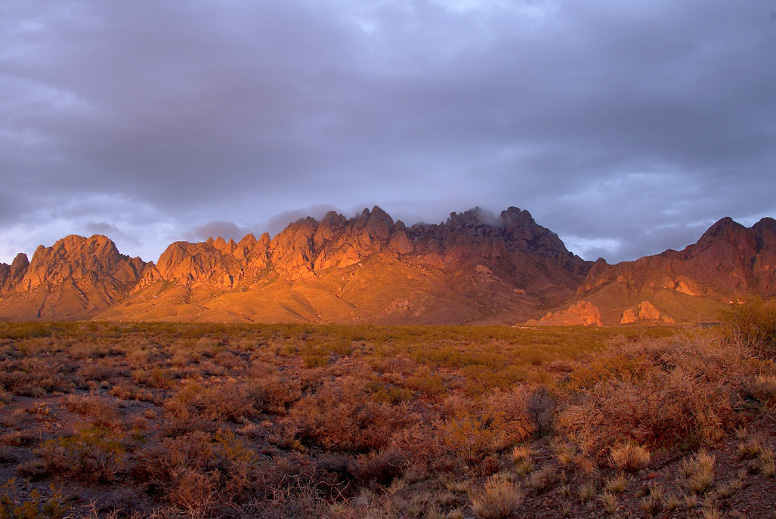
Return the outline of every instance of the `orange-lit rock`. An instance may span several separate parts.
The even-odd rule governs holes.
[[[534,320],[529,321],[526,323],[532,325],[561,326],[581,325],[586,326],[603,326],[601,315],[597,307],[588,301],[583,300],[572,305],[567,309],[548,313],[538,321]]]

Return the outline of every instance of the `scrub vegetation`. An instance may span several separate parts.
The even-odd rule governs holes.
[[[776,492],[774,458],[776,419],[776,370],[772,329],[775,307],[764,303],[739,307],[726,318],[728,325],[706,330],[672,327],[567,328],[415,327],[113,323],[1,323],[0,334],[0,517],[313,517],[371,518],[648,517],[755,517]]]

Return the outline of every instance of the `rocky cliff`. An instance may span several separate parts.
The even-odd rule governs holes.
[[[495,217],[476,209],[452,215],[444,223],[407,226],[377,207],[349,218],[331,211],[320,222],[310,217],[293,222],[275,237],[247,235],[238,242],[219,238],[200,243],[177,242],[170,245],[155,264],[121,255],[110,240],[99,235],[87,239],[71,235],[48,248],[40,246],[29,265],[22,254],[10,265],[0,265],[0,317],[8,319],[69,319],[78,318],[188,320],[426,323],[496,322],[509,325],[573,295],[589,268],[589,264],[569,252],[555,234],[536,223],[528,212],[512,207]]]
[[[85,318],[109,307],[126,296],[139,280],[147,264],[139,258],[133,258],[120,254],[113,242],[106,237],[97,235],[87,238],[71,235],[60,240],[50,247],[39,246],[28,263],[26,255],[18,255],[11,265],[0,265],[0,316],[13,319],[62,319]]]
[[[577,291],[577,297],[589,300],[599,307],[606,325],[639,321],[667,321],[692,322],[700,320],[714,320],[726,305],[746,300],[754,296],[765,297],[776,297],[776,221],[765,217],[749,229],[728,218],[723,218],[710,227],[697,242],[680,251],[668,250],[663,253],[613,265],[600,261],[593,265],[586,278]]]
[[[113,319],[367,323],[480,323],[513,324],[536,318],[540,324],[582,325],[709,320],[729,303],[754,296],[776,296],[776,221],[765,218],[750,229],[724,218],[711,227],[698,242],[685,248],[614,265],[586,262],[568,251],[556,234],[537,224],[528,212],[513,207],[494,217],[478,209],[452,214],[444,223],[405,225],[377,207],[349,218],[331,211],[323,219],[301,218],[273,237],[248,235],[237,242],[218,238],[199,243],[175,242],[168,247],[155,264],[121,255],[109,238],[69,236],[49,247],[38,247],[30,262],[22,253],[10,265],[0,264],[0,319]]]

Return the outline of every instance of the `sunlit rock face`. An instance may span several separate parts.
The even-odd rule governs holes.
[[[176,242],[170,245],[155,264],[120,254],[112,241],[103,236],[69,236],[48,247],[39,247],[31,259],[20,253],[10,265],[0,264],[0,319],[126,319],[279,322],[462,323],[582,325],[591,326],[641,323],[689,322],[713,317],[729,302],[776,294],[776,221],[765,218],[749,229],[725,218],[713,225],[698,242],[685,248],[614,265],[587,262],[569,252],[555,233],[537,224],[528,211],[512,207],[495,216],[477,208],[450,216],[444,223],[405,225],[376,206],[349,218],[331,211],[320,220],[303,217],[275,236],[250,234],[237,241],[216,237],[200,243]]]
[[[674,322],[673,319],[660,313],[650,301],[642,301],[639,305],[624,310],[620,320],[620,324],[629,324],[641,321],[652,321],[654,322],[661,321],[669,324]]]
[[[3,298],[0,314],[8,318],[28,319],[41,318],[76,318],[103,310],[127,296],[141,278],[146,265],[140,258],[133,258],[120,254],[113,242],[105,236],[96,235],[88,238],[71,235],[58,241],[50,247],[38,247],[30,261],[23,255],[18,255],[10,267],[4,283]]]
[[[603,323],[600,312],[597,307],[588,301],[583,300],[572,305],[567,309],[554,312],[549,312],[539,320],[529,320],[527,324],[533,325],[556,326],[603,326]]]

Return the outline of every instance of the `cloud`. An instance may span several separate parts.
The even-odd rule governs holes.
[[[277,234],[281,231],[289,224],[303,218],[310,217],[320,221],[328,211],[333,211],[338,213],[342,213],[342,211],[333,206],[324,204],[315,205],[293,210],[284,211],[269,218],[266,224],[266,232],[273,236]]]
[[[206,241],[209,238],[215,238],[220,237],[226,240],[233,239],[238,242],[244,236],[253,232],[251,229],[239,226],[233,222],[225,221],[211,221],[193,229],[189,234],[192,240]]]
[[[451,212],[479,206],[496,213],[512,205],[529,210],[540,224],[618,260],[651,253],[695,234],[695,224],[723,217],[752,218],[776,214],[776,184],[764,181],[776,166],[775,67],[771,66],[776,35],[771,6],[761,3],[643,0],[621,3],[590,0],[357,2],[353,0],[261,2],[99,3],[67,2],[42,10],[23,0],[5,0],[0,6],[0,166],[4,176],[0,203],[1,241],[24,224],[41,230],[13,242],[34,249],[32,241],[57,232],[84,232],[89,222],[104,222],[124,231],[129,253],[157,254],[168,239],[183,239],[210,222],[233,222],[239,228],[276,233],[297,213],[292,208],[380,206],[407,223],[442,221]],[[689,225],[685,233],[665,232],[644,240],[647,229],[665,229]]]
[[[88,222],[85,227],[89,234],[98,234],[107,236],[114,239],[120,239],[126,242],[132,243],[137,246],[141,243],[136,239],[129,235],[128,235],[116,226],[108,222]]]

